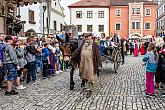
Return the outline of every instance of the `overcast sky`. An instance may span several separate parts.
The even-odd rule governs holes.
[[[68,24],[70,24],[70,11],[68,7],[68,5],[70,5],[78,1],[81,1],[79,0],[61,0],[61,5],[64,9],[64,14],[66,15],[65,22]]]

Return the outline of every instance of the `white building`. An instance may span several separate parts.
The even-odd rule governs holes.
[[[0,34],[4,34],[6,35],[11,34],[9,31],[9,27],[11,27],[11,25],[7,24],[7,23],[6,21],[9,14],[13,16],[15,18],[18,14],[17,6],[19,5],[14,2],[12,1],[14,0],[0,0],[0,8],[1,6],[0,11],[0,23],[1,25],[0,30]],[[42,0],[29,0],[31,1],[27,0],[20,0],[22,1],[18,1],[20,7],[21,6],[28,5],[29,8],[31,4],[39,2],[40,2],[41,4]],[[13,34],[11,35],[15,35],[15,33],[11,33]],[[23,16],[25,15],[21,16],[24,18]]]
[[[20,10],[21,19],[22,21],[26,21],[26,23],[24,25],[24,30],[23,28],[25,35],[27,35],[25,34],[30,35],[27,33],[31,32],[34,32],[35,33],[39,36],[42,36],[43,29],[42,25],[43,27],[42,23],[43,21],[42,12],[43,14],[42,5],[41,3],[36,3],[38,4],[34,4],[26,6],[21,7]]]
[[[157,21],[156,19],[157,27],[157,35],[160,36],[165,36],[165,3],[163,0],[162,2],[158,2],[157,11]]]
[[[63,29],[64,22],[65,16],[63,12],[63,9],[60,4],[60,0],[52,0],[51,6],[51,10],[50,25],[50,34],[54,34],[56,32],[61,32]]]
[[[54,34],[55,32],[59,32],[61,31],[64,24],[64,17],[63,9],[60,4],[59,0],[51,0],[53,1],[49,2],[49,7],[47,3],[41,3],[33,4],[28,6],[24,6],[20,8],[20,12],[21,18],[22,21],[26,21],[25,25],[24,26],[24,31],[25,35],[29,35],[28,33],[30,32],[35,33],[39,36],[37,37],[42,37],[44,31],[44,34],[48,34],[48,27],[49,29],[49,34]],[[44,12],[43,7],[44,5],[46,8],[46,10]],[[48,15],[48,10],[50,10],[50,12]],[[48,20],[49,18],[50,20],[50,21]],[[44,28],[43,26],[44,23]],[[44,20],[43,18],[44,16]]]
[[[75,3],[67,7],[71,8],[70,9],[70,25],[74,25],[77,26],[79,34],[88,33],[92,33],[96,36],[101,36],[102,33],[105,33],[106,36],[109,36],[109,0],[82,0],[80,1]]]

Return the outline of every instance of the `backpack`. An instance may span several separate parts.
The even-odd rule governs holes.
[[[4,63],[5,61],[5,49],[6,45],[4,43],[0,43],[0,62]]]

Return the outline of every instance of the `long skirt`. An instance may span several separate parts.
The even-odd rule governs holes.
[[[141,55],[145,55],[146,53],[144,46],[142,46],[141,49]]]
[[[134,52],[134,56],[137,57],[138,55],[138,47],[135,47]]]

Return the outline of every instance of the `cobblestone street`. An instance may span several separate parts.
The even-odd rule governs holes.
[[[165,103],[162,98],[158,94],[154,97],[145,97],[145,68],[142,64],[141,60],[142,58],[141,56],[137,57],[127,56],[125,65],[121,66],[117,74],[114,74],[111,68],[109,68],[105,64],[98,82],[95,86],[94,94],[88,99],[84,96],[86,95],[83,88],[80,87],[81,80],[80,79],[77,71],[74,78],[76,84],[74,90],[72,91],[69,90],[69,80],[70,76],[68,72],[57,75],[49,79],[44,80],[40,80],[35,83],[30,85],[26,85],[28,89],[21,91],[19,91],[19,95],[10,97],[5,95],[2,92],[0,98],[0,109],[5,110],[82,110],[138,110],[165,110]],[[162,91],[157,90],[156,93],[159,93]]]

